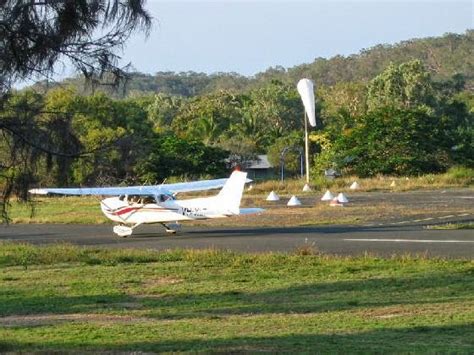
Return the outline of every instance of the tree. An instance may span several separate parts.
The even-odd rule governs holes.
[[[252,152],[253,155],[263,151],[268,140],[267,131],[263,123],[259,121],[257,117],[247,110],[247,107],[242,107],[240,120],[232,124],[227,134],[227,136],[222,139],[220,143],[221,146],[230,140],[245,142],[250,149],[237,149],[243,152]],[[245,153],[241,156],[244,162],[248,159],[243,157],[249,154],[245,154]],[[237,153],[237,151],[231,149],[232,153]],[[236,147],[241,145],[240,143]]]
[[[249,93],[250,101],[245,113],[258,125],[258,129],[264,132],[264,137],[259,138],[261,145],[266,148],[275,142],[276,139],[285,135],[291,130],[302,129],[304,124],[303,117],[303,106],[294,85],[286,85],[278,81],[272,81],[271,83],[259,89],[253,90]]]
[[[339,134],[324,153],[319,162],[320,167],[329,165],[332,159],[337,160],[340,167],[345,167],[348,171],[364,176],[379,174],[415,174],[443,171],[455,163],[473,166],[473,116],[463,102],[457,100],[453,95],[463,89],[464,78],[457,76],[446,82],[432,82],[430,75],[419,61],[411,61],[397,66],[393,64],[369,83],[367,100],[368,106],[368,113],[360,116],[353,120],[351,125],[341,125]]]
[[[142,106],[147,110],[149,119],[153,124],[155,131],[160,132],[164,131],[169,130],[172,122],[174,118],[178,113],[183,101],[180,97],[176,96],[171,96],[160,93],[154,96],[152,102],[147,105]]]
[[[0,15],[0,22],[2,49],[0,53],[1,88],[3,92],[8,90],[10,84],[19,79],[30,79],[34,74],[49,77],[58,61],[66,59],[87,78],[102,77],[107,73],[120,73],[120,69],[116,66],[118,57],[114,52],[137,30],[149,30],[152,20],[143,7],[143,0],[130,0],[125,2],[117,0],[75,0],[47,1],[3,0]]]
[[[217,142],[221,134],[228,129],[230,125],[238,119],[240,111],[241,103],[240,96],[231,92],[221,91],[216,93],[197,97],[192,99],[182,106],[172,123],[173,131],[182,138],[190,140],[201,140],[208,144],[213,144]]]
[[[424,109],[403,109],[387,107],[383,107],[367,113],[356,127],[345,132],[335,143],[334,148],[338,157],[339,166],[343,167],[350,173],[354,173],[360,176],[373,176],[377,174],[406,175],[415,175],[424,173],[445,171],[453,162],[453,137],[457,136],[456,127],[447,125],[443,117],[428,114]]]
[[[432,107],[434,104],[434,93],[433,86],[429,72],[424,67],[420,60],[408,61],[397,66],[392,63],[379,75],[370,82],[368,88],[368,95],[367,99],[368,109],[372,110],[388,106],[404,109],[416,108],[421,106]]]
[[[152,123],[148,118],[148,113],[140,99],[132,99],[114,100],[100,92],[89,96],[81,96],[70,90],[56,89],[49,92],[45,97],[47,111],[58,112],[69,112],[71,119],[71,127],[82,147],[83,154],[75,159],[69,169],[62,169],[63,173],[69,177],[68,183],[80,184],[115,183],[126,180],[131,181],[135,180],[134,165],[150,152],[150,141],[158,136],[152,128]],[[62,185],[66,183],[56,180],[55,184]]]
[[[359,117],[365,114],[367,110],[366,104],[367,88],[365,84],[353,82],[342,82],[330,87],[323,86],[318,89],[318,95],[322,103],[321,116],[325,130],[330,132],[332,140],[343,130],[353,127]]]
[[[109,84],[117,84],[125,72],[117,66],[118,57],[115,53],[133,32],[140,30],[148,31],[152,20],[143,7],[143,0],[75,0],[47,1],[3,0],[0,4],[0,108],[3,112],[0,119],[0,132],[8,149],[2,155],[0,166],[1,209],[3,220],[7,219],[7,208],[9,199],[15,187],[22,186],[17,195],[25,197],[28,185],[33,181],[32,176],[35,164],[45,156],[53,156],[70,157],[79,155],[80,151],[61,151],[71,140],[72,133],[69,124],[69,113],[55,113],[56,119],[46,125],[39,119],[43,114],[41,105],[28,106],[11,104],[11,85],[19,80],[25,80],[37,77],[50,77],[58,63],[69,63],[78,70],[91,82],[99,82],[106,78]],[[53,145],[59,149],[51,149],[53,136],[63,140]]]
[[[201,142],[188,140],[177,137],[171,133],[166,133],[160,137],[149,142],[152,148],[149,154],[136,164],[135,170],[143,183],[160,183],[169,177],[180,177],[185,176],[191,178],[196,178],[203,175],[212,176],[221,175],[225,173],[226,169],[225,160],[229,153],[217,147],[210,147],[206,146]]]
[[[12,193],[23,199],[27,198],[27,186],[35,179],[36,163],[41,159],[50,170],[55,162],[57,167],[53,173],[59,181],[64,181],[66,176],[62,173],[70,166],[73,152],[80,148],[80,143],[71,133],[71,116],[53,111],[46,111],[44,97],[34,92],[29,90],[21,93],[10,95],[3,103],[3,110],[0,110],[0,133],[2,134],[0,176],[0,182],[2,189],[2,207],[5,208],[5,202]],[[30,130],[33,125],[36,130]]]

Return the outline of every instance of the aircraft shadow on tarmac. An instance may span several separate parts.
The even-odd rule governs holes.
[[[407,231],[407,227],[411,227],[415,226],[420,228],[423,226],[417,225],[408,225],[407,223],[404,227],[398,226],[341,226],[334,226],[312,227],[284,227],[278,228],[274,227],[262,228],[227,228],[211,229],[205,228],[188,230],[184,229],[176,235],[166,235],[159,232],[153,233],[148,231],[134,234],[127,239],[153,238],[182,239],[195,238],[199,236],[209,238],[237,237],[235,236],[247,237],[279,235],[300,234],[298,235],[311,233],[318,234],[342,234],[358,232],[379,233],[383,231],[400,232]]]

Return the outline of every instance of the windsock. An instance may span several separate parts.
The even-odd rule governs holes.
[[[301,97],[309,122],[312,127],[316,126],[315,110],[314,87],[313,82],[309,79],[304,78],[299,81],[297,85],[297,90]]]

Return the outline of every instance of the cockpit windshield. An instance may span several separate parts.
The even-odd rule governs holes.
[[[129,205],[134,204],[152,204],[161,203],[172,200],[176,200],[174,196],[170,194],[161,194],[157,196],[156,197],[152,195],[123,195],[119,196],[119,200],[127,202]]]
[[[163,194],[159,195],[159,202],[163,202],[172,200],[176,199],[171,195],[166,194]]]

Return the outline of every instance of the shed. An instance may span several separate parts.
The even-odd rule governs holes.
[[[256,160],[252,160],[245,163],[245,169],[248,173],[248,177],[255,180],[259,180],[266,179],[275,178],[276,174],[275,173],[275,168],[269,161],[267,155],[258,155]]]

